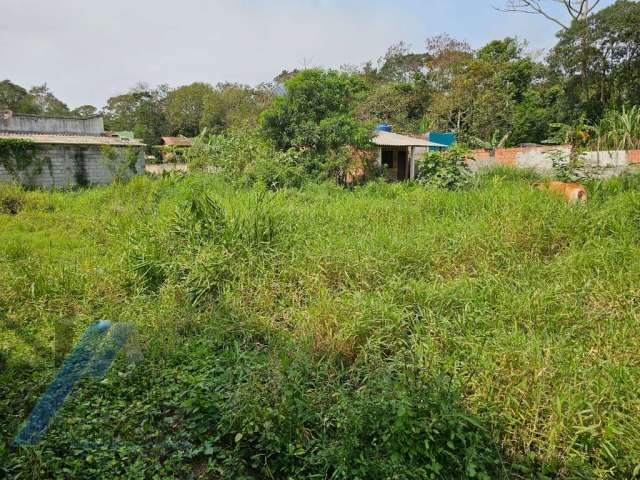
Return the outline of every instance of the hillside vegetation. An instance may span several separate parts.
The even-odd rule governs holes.
[[[373,183],[350,190],[314,184],[295,190],[234,189],[214,176],[196,174],[133,179],[125,183],[75,192],[31,192],[0,185],[0,476],[12,478],[569,478],[630,478],[640,472],[640,366],[638,316],[640,304],[640,183],[636,176],[589,184],[590,203],[572,207],[551,194],[533,188],[527,174],[500,170],[485,174],[460,191],[430,190],[414,185]],[[35,447],[12,447],[13,437],[82,331],[98,318],[131,323],[137,328],[105,379],[83,380],[68,399],[42,443]]]

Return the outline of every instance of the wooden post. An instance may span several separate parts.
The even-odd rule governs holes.
[[[409,149],[410,174],[409,176],[410,180],[414,180],[416,172],[415,171],[415,148],[416,147],[413,146],[409,147]]]

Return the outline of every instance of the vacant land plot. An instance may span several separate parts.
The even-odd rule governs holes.
[[[570,206],[506,170],[484,175],[475,186],[461,192],[427,191],[417,186],[373,184],[350,191],[324,185],[273,192],[233,189],[211,176],[192,175],[134,179],[125,184],[74,192],[28,192],[0,186],[0,475],[19,478],[175,477],[185,478],[629,478],[640,471],[640,322],[640,182],[627,177],[589,186],[591,199],[586,206]],[[134,324],[137,330],[104,380],[85,380],[75,389],[39,446],[14,448],[11,441],[84,327],[101,318]]]

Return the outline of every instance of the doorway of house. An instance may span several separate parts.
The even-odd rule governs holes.
[[[407,176],[406,170],[407,168],[407,160],[408,156],[406,151],[398,151],[397,164],[398,164],[397,173],[397,180],[400,181],[406,180]]]

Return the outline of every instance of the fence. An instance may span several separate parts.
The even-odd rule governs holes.
[[[469,163],[471,169],[476,170],[497,165],[503,165],[521,168],[530,168],[544,174],[552,171],[554,164],[554,158],[569,157],[573,148],[569,145],[546,145],[544,146],[536,146],[509,148],[483,149],[472,150],[470,155],[472,159]],[[630,169],[635,165],[640,165],[640,150],[631,150],[629,151],[592,151],[581,154],[580,159],[585,167],[597,172],[598,176],[607,177],[618,175]]]

